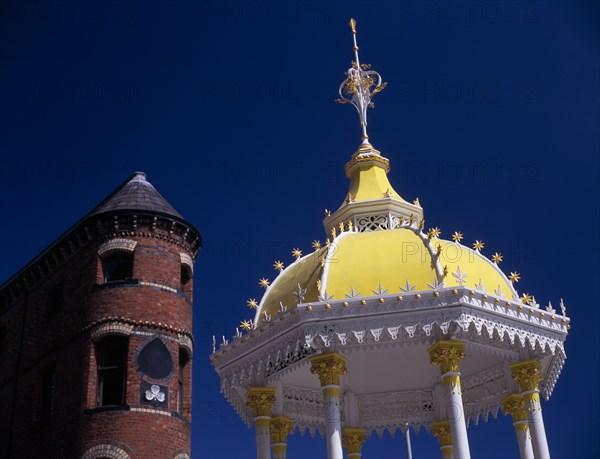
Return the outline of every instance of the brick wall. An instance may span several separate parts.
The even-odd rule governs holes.
[[[122,228],[117,232],[107,230],[114,220],[109,216],[84,224],[89,225],[88,236],[68,258],[51,269],[45,268],[44,275],[29,275],[35,282],[25,283],[14,300],[6,303],[0,315],[0,329],[6,329],[0,355],[0,457],[21,458],[42,457],[73,458],[98,445],[115,445],[134,459],[167,458],[190,452],[191,388],[191,360],[184,369],[184,402],[177,413],[179,352],[189,353],[192,324],[192,301],[193,281],[181,286],[181,253],[192,259],[196,255],[186,245],[180,234],[159,235],[138,220],[135,232]],[[97,407],[97,373],[96,350],[98,339],[107,333],[128,334],[126,369],[127,378],[124,406]],[[134,241],[132,279],[105,283],[98,247],[116,237]],[[172,371],[161,379],[153,379],[139,369],[137,359],[142,349],[153,339],[160,339],[172,359]],[[44,375],[50,367],[55,369],[55,381],[52,413],[49,420],[43,419]],[[60,282],[63,286],[61,308],[50,318],[46,313],[48,293]],[[167,401],[163,405],[145,400],[143,389],[157,384]]]

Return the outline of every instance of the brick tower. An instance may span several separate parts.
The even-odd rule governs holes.
[[[93,210],[0,287],[0,458],[57,458],[188,459],[190,453],[193,262],[201,243],[200,234],[149,184],[144,173],[135,173]]]

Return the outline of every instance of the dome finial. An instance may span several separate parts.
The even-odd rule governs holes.
[[[351,19],[349,24],[353,35],[353,38],[355,59],[352,63],[352,67],[346,72],[347,77],[341,84],[338,91],[341,98],[335,101],[341,104],[345,104],[349,103],[355,106],[358,112],[362,131],[362,144],[368,144],[367,123],[367,109],[375,107],[372,101],[373,96],[384,89],[388,83],[382,83],[382,78],[376,71],[370,70],[370,65],[366,64],[360,64],[357,42],[356,31],[356,19]]]

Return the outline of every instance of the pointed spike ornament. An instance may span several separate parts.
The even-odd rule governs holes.
[[[360,64],[357,41],[356,21],[351,18],[350,23],[353,39],[355,59],[352,66],[346,73],[347,78],[341,83],[338,92],[341,97],[335,101],[341,104],[351,104],[357,109],[361,126],[363,143],[368,143],[367,124],[367,109],[374,106],[372,102],[373,96],[384,89],[388,84],[383,82],[379,73],[369,69],[370,65]]]

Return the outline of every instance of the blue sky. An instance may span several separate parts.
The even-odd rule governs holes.
[[[219,394],[218,380],[208,362],[211,335],[231,335],[239,321],[251,317],[245,299],[260,296],[259,277],[273,277],[272,261],[291,262],[291,248],[309,249],[312,239],[324,239],[323,208],[337,208],[348,191],[343,166],[361,139],[355,110],[332,103],[352,57],[348,18],[357,18],[362,61],[373,65],[389,84],[368,115],[371,141],[391,162],[390,180],[405,199],[419,197],[429,224],[440,227],[445,238],[458,228],[469,242],[482,238],[488,256],[497,250],[504,254],[503,270],[522,273],[519,290],[533,293],[541,304],[565,298],[573,327],[566,343],[567,363],[550,402],[543,405],[550,448],[555,458],[598,457],[598,387],[599,109],[599,7],[593,2],[245,2],[31,1],[0,4],[0,188],[3,218],[0,227],[0,282],[8,278],[136,170],[142,170],[173,206],[202,232],[204,242],[195,271],[193,458],[248,458],[254,455],[253,432],[245,427]],[[518,450],[509,419],[500,418],[469,429],[472,455],[481,458],[517,457]],[[386,437],[367,441],[363,457],[384,458],[405,457],[403,440]],[[324,440],[296,435],[290,439],[288,458],[325,457]],[[415,458],[439,457],[436,441],[424,432],[412,438]]]

